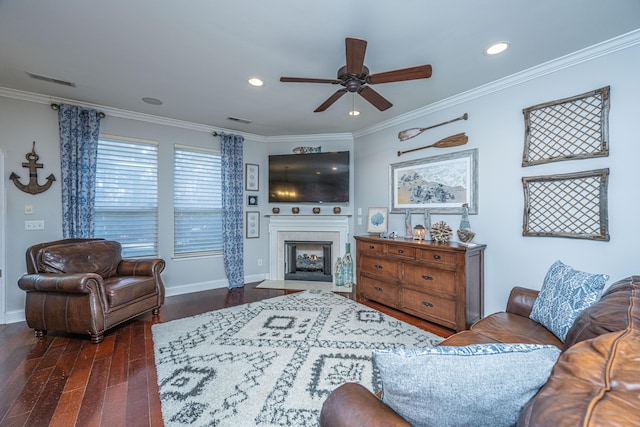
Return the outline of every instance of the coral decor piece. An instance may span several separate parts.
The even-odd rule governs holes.
[[[449,241],[452,234],[452,229],[443,221],[439,221],[431,226],[431,236],[433,240],[439,243],[444,243]]]

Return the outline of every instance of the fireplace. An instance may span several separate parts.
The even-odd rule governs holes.
[[[289,273],[286,267],[290,264],[289,260],[290,256],[285,249],[287,242],[320,242],[326,244],[331,243],[331,253],[328,257],[331,266],[335,258],[343,256],[349,232],[349,223],[347,215],[271,215],[269,219],[269,280],[285,280],[285,274]],[[327,273],[332,274],[330,266]],[[299,280],[310,280],[308,279],[295,279]],[[332,275],[329,281],[333,280]]]
[[[285,280],[298,280],[311,281],[332,282],[332,242],[296,241],[285,241]]]

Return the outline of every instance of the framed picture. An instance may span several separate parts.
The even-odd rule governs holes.
[[[258,206],[258,196],[256,195],[248,195],[247,198],[247,206]]]
[[[259,191],[259,165],[255,164],[250,164],[246,163],[245,166],[245,190],[250,191]]]
[[[462,205],[468,203],[470,214],[477,214],[478,210],[477,194],[478,190],[477,168],[478,150],[472,149],[449,154],[398,163],[390,165],[390,213],[396,213],[413,212],[421,214],[427,207],[431,213],[442,214],[461,214],[463,210]]]
[[[380,233],[387,232],[388,226],[388,208],[384,208],[370,207],[368,210],[367,232],[372,233]]]
[[[260,238],[260,213],[256,211],[247,211],[246,214],[246,219],[245,223],[246,227],[246,239],[255,238]]]

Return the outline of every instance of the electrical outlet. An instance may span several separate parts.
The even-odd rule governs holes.
[[[263,261],[262,259],[258,259],[258,266],[262,266],[263,265]]]
[[[24,213],[25,215],[29,215],[33,214],[33,206],[31,205],[25,205],[24,208]]]
[[[35,221],[26,221],[24,222],[25,228],[25,230],[29,231],[38,230],[44,230],[45,226],[44,225],[44,220],[37,220]]]

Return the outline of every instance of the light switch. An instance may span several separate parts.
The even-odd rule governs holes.
[[[24,208],[24,214],[29,215],[33,214],[33,206],[31,205],[25,205]]]
[[[25,226],[25,230],[31,231],[36,230],[44,230],[44,220],[38,220],[36,221],[26,221],[24,222]]]

